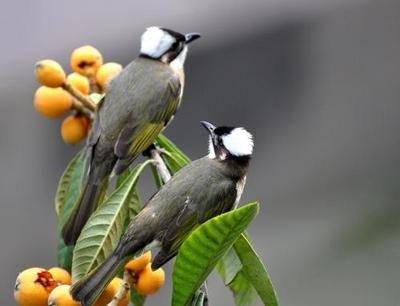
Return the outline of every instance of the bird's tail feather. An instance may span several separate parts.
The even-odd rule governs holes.
[[[103,197],[107,188],[108,182],[108,175],[112,169],[109,164],[105,163],[100,165],[91,166],[88,175],[81,193],[76,204],[75,205],[71,214],[67,221],[64,225],[62,231],[62,236],[66,245],[74,245],[76,242],[84,226],[92,213],[96,208]]]
[[[86,276],[74,284],[71,289],[71,293],[73,298],[81,302],[83,306],[89,306],[93,305],[105,288],[115,275],[120,268],[126,263],[126,259],[122,259],[117,255],[114,254],[109,257],[99,266]]]

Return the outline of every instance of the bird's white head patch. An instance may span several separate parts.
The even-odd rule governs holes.
[[[141,41],[141,46],[140,53],[144,54],[153,58],[158,58],[162,56],[166,52],[169,50],[176,40],[172,35],[162,29],[158,27],[153,26],[146,29],[146,31],[142,34]]]
[[[239,127],[235,128],[228,133],[220,136],[222,140],[224,147],[228,150],[231,155],[238,156],[242,156],[251,155],[253,151],[254,142],[253,141],[253,135],[243,128]]]

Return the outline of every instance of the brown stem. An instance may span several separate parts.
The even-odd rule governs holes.
[[[85,107],[84,108],[83,104],[75,99],[73,99],[73,101],[72,108],[76,110],[79,113],[81,113],[89,117],[90,118],[92,118],[93,114],[93,112],[92,112]]]
[[[118,306],[118,303],[125,298],[128,293],[130,289],[130,284],[133,283],[132,278],[132,277],[129,272],[130,271],[125,270],[124,273],[123,282],[121,286],[116,294],[113,298],[111,302],[106,305],[109,306]]]
[[[80,102],[84,105],[83,106],[87,108],[91,111],[95,111],[96,107],[96,104],[89,98],[85,96],[80,92],[77,90],[72,86],[70,84],[64,83],[62,87],[63,87],[63,89],[70,93],[70,94]]]

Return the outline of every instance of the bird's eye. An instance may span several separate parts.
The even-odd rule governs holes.
[[[178,43],[177,41],[173,43],[171,47],[172,50],[177,50],[180,44],[179,45],[179,41]]]

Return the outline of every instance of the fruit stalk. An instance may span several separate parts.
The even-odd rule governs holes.
[[[73,99],[72,106],[72,108],[76,110],[79,113],[81,113],[89,117],[90,118],[92,118],[93,114],[94,113],[87,108],[83,106],[83,104],[75,99]]]
[[[131,284],[133,284],[133,278],[128,270],[125,270],[124,272],[123,281],[119,289],[111,301],[111,302],[108,303],[107,306],[118,306],[119,302],[123,300],[125,298],[129,291],[131,287],[130,283]]]
[[[82,105],[91,111],[94,112],[96,108],[96,104],[89,98],[85,96],[80,92],[68,83],[64,83],[62,87],[62,88],[68,92],[75,98],[80,102],[82,103]]]

